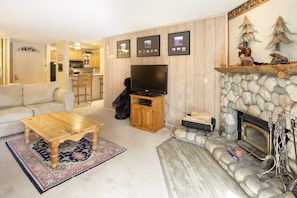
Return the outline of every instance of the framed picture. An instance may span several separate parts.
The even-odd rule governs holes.
[[[130,56],[130,40],[121,40],[123,41],[118,41],[117,44],[117,58],[129,58]]]
[[[160,56],[160,35],[156,35],[154,36],[153,36],[137,38],[137,57],[157,56]]]
[[[184,31],[186,32],[181,32],[168,34],[168,54],[169,56],[176,55],[189,55],[190,53],[190,31]]]

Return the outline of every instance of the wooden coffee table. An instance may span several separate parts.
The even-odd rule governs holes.
[[[78,141],[84,137],[88,133],[92,133],[92,150],[94,151],[97,146],[98,137],[100,128],[103,124],[95,120],[70,112],[56,112],[58,113],[49,114],[28,118],[20,120],[24,123],[25,127],[24,136],[25,134],[25,143],[28,144],[30,143],[30,131],[32,131],[43,138],[50,146],[51,167],[54,171],[57,167],[58,157],[58,149],[60,144],[67,140]]]

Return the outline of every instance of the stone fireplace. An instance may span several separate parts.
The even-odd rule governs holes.
[[[288,140],[287,145],[290,167],[297,174],[297,167],[295,159],[294,140],[291,131],[291,127],[290,120],[293,118],[297,118],[297,75],[292,75],[287,78],[278,78],[276,75],[255,73],[251,74],[237,73],[238,74],[230,75],[222,74],[221,83],[221,101],[220,124],[221,135],[227,139],[231,140],[235,140],[239,138],[238,135],[238,112],[258,118],[267,123],[270,115],[274,124],[279,114],[286,114],[286,127],[289,131],[287,134]]]

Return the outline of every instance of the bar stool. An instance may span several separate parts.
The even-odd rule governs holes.
[[[77,102],[78,106],[80,102],[80,97],[84,96],[85,101],[87,101],[87,95],[88,97],[89,95],[91,103],[93,101],[92,98],[92,83],[93,75],[91,74],[79,74],[77,78],[76,79],[72,79],[72,91],[73,91],[75,96],[77,98]],[[77,90],[74,91],[74,89],[75,89]]]

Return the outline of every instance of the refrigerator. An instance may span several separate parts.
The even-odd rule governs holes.
[[[56,81],[56,63],[54,62],[50,62],[50,81]]]

